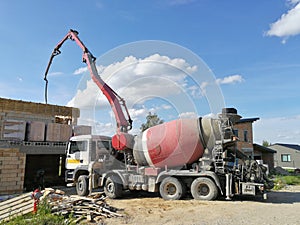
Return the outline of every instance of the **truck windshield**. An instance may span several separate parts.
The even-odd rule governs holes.
[[[69,154],[72,154],[79,151],[86,151],[87,149],[87,141],[71,141],[69,144]]]

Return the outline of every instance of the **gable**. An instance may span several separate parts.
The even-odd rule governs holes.
[[[294,144],[287,144],[278,143],[274,144],[268,147],[270,148],[277,151],[284,152],[282,151],[288,152],[292,152],[299,151],[300,153],[300,145]]]

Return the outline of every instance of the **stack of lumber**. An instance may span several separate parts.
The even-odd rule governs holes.
[[[20,215],[24,215],[28,213],[32,212],[33,208],[33,201],[31,198],[31,193],[27,193],[16,197],[0,202],[0,223],[3,219],[4,221],[8,220],[13,217]]]

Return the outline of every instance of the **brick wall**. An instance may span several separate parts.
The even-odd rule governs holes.
[[[253,135],[252,124],[251,122],[243,123],[234,124],[234,129],[237,129],[238,131],[238,136],[240,140],[237,144],[238,149],[247,148],[252,148],[253,150]],[[247,134],[248,140],[246,143],[244,140],[244,131],[247,130]]]
[[[15,148],[0,148],[0,194],[5,194],[22,193],[24,184],[26,154],[24,153],[19,152],[19,149]]]

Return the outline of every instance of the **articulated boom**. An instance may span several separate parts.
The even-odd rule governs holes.
[[[48,84],[47,75],[53,60],[53,58],[61,53],[60,49],[64,42],[69,39],[75,41],[79,47],[83,50],[83,62],[87,64],[88,69],[93,80],[108,100],[111,106],[115,116],[117,125],[117,137],[124,135],[132,128],[132,120],[130,116],[126,105],[124,99],[121,98],[109,85],[105,83],[99,75],[95,63],[96,58],[91,53],[78,37],[78,32],[74,30],[70,30],[64,38],[57,44],[52,53],[45,73],[44,80],[46,81],[45,92],[45,100],[47,105],[47,88]],[[127,118],[127,120],[125,116],[123,110],[125,110]]]

